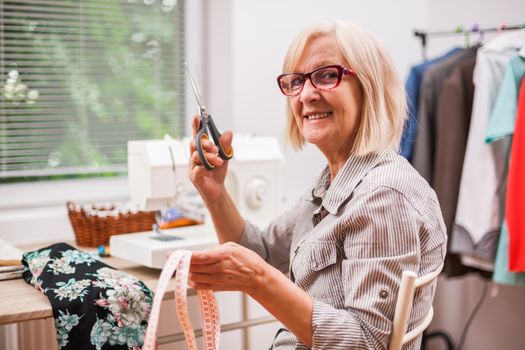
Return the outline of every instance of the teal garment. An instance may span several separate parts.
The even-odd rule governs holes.
[[[518,286],[525,286],[525,273],[516,273],[510,272],[508,267],[509,261],[509,236],[506,221],[504,221],[501,229],[496,258],[494,266],[493,278],[493,282],[507,285]]]
[[[522,79],[525,74],[525,59],[517,54],[509,62],[506,68],[497,98],[492,111],[487,130],[485,142],[489,144],[507,137],[511,137],[514,133],[517,108],[518,95]],[[525,286],[525,273],[514,273],[509,271],[509,237],[508,230],[505,220],[501,228],[494,267],[493,280],[494,282],[508,285]],[[504,156],[507,164],[510,154],[510,147],[509,153]],[[505,177],[509,174],[505,172]]]
[[[525,58],[518,55],[512,57],[507,65],[497,98],[494,105],[488,125],[485,141],[487,143],[492,143],[504,137],[511,136],[514,132],[518,95],[521,81],[525,73]]]

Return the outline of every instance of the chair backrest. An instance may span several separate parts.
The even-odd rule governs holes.
[[[414,339],[418,336],[428,327],[432,320],[433,314],[433,307],[431,306],[427,314],[421,323],[409,332],[407,332],[408,322],[412,307],[415,289],[431,282],[437,277],[443,268],[443,263],[437,269],[430,273],[418,278],[416,273],[412,271],[403,271],[395,309],[392,331],[389,344],[389,350],[401,350],[402,346]]]

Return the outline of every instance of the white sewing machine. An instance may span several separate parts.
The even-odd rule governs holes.
[[[282,206],[282,172],[283,158],[276,138],[236,135],[233,143],[234,157],[230,162],[225,185],[243,217],[262,227],[279,214]],[[168,138],[164,140],[132,141],[128,142],[128,173],[131,201],[139,210],[152,211],[173,207],[184,192],[194,189],[188,177],[189,155],[189,139],[177,140]],[[152,231],[111,236],[110,249],[112,255],[153,268],[163,268],[168,252],[178,249],[198,250],[208,248],[218,244],[211,220],[206,214],[204,224],[164,230],[156,232]]]

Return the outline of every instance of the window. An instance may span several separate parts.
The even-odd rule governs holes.
[[[25,182],[40,179],[61,179],[75,177],[110,175],[125,173],[127,140],[159,138],[168,133],[175,137],[182,136],[184,129],[184,0],[0,0],[0,183]]]

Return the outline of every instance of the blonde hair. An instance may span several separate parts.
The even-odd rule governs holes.
[[[407,106],[404,88],[389,56],[380,42],[369,33],[356,25],[339,21],[329,24],[320,24],[309,26],[298,35],[289,48],[283,64],[283,72],[294,72],[308,42],[313,39],[321,36],[332,35],[348,65],[355,72],[363,93],[363,97],[361,109],[361,117],[357,125],[356,137],[351,150],[354,154],[362,155],[381,152],[386,149],[398,150],[401,137],[407,113]],[[301,149],[305,141],[295,121],[288,97],[287,105],[288,115],[288,123],[287,132],[289,141],[296,150]]]

